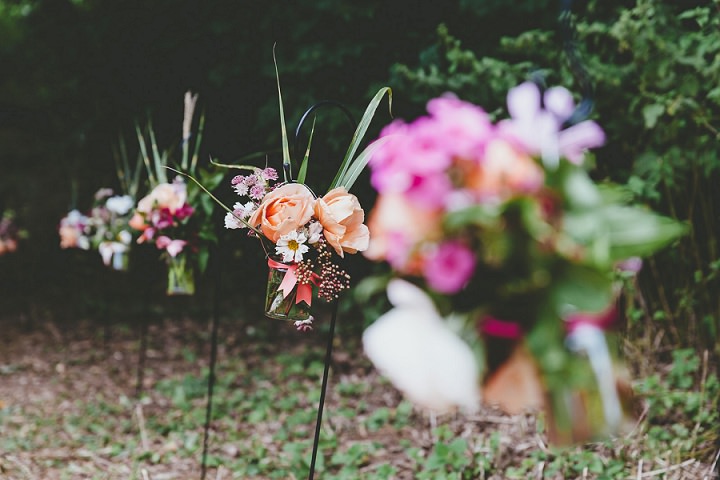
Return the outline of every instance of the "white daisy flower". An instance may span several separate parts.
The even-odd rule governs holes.
[[[298,262],[302,261],[304,253],[308,252],[309,248],[305,243],[308,239],[304,234],[297,231],[291,231],[291,232],[281,237],[278,241],[275,248],[276,253],[283,256],[283,262]]]

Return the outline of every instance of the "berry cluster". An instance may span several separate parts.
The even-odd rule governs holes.
[[[316,283],[318,287],[318,297],[327,302],[337,299],[342,291],[348,289],[350,285],[350,275],[335,263],[333,263],[333,254],[329,249],[325,239],[322,237],[316,245],[318,253],[316,258],[307,258],[298,263],[296,273],[298,284]]]

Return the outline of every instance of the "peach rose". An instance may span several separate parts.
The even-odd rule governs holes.
[[[308,223],[312,217],[314,209],[315,199],[311,192],[304,185],[296,183],[289,183],[279,187],[265,195],[260,206],[249,218],[248,223],[254,227],[260,226],[262,233],[272,242],[276,244],[280,237],[289,233]]]
[[[315,213],[323,228],[323,233],[326,239],[339,255],[343,257],[345,252],[353,254],[367,249],[369,242],[369,229],[364,223],[364,212],[356,196],[347,192],[344,187],[339,187],[330,191],[315,203]]]
[[[482,198],[490,198],[505,199],[521,193],[533,193],[542,187],[544,180],[544,173],[541,167],[528,155],[519,151],[506,141],[500,140],[494,140],[487,145],[485,155],[476,170],[469,177],[469,187],[473,190]]]
[[[395,268],[400,271],[411,274],[420,274],[422,270],[422,260],[415,251],[418,244],[424,241],[432,241],[438,238],[440,233],[440,210],[434,210],[422,209],[413,204],[403,195],[399,193],[389,193],[380,196],[370,214],[368,225],[370,233],[370,240],[368,248],[363,255],[372,260],[386,260]]]
[[[175,182],[171,183],[163,183],[159,184],[146,196],[138,202],[137,212],[148,214],[155,208],[168,208],[173,213],[177,210],[183,207],[186,202],[187,197],[186,186],[184,182]]]

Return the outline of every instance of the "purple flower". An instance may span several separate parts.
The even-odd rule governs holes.
[[[571,93],[563,87],[554,87],[547,90],[542,96],[538,87],[530,82],[526,82],[510,90],[507,97],[508,110],[512,118],[499,123],[500,132],[518,142],[532,155],[540,155],[547,165],[556,165],[560,157],[564,157],[574,164],[582,163],[584,151],[590,148],[601,146],[605,140],[604,132],[594,121],[586,120],[563,130],[561,129],[563,122],[569,118],[575,108]]]
[[[279,179],[278,178],[278,174],[276,170],[273,168],[269,167],[264,169],[260,172],[261,177],[266,181],[275,180]]]
[[[466,245],[459,241],[452,240],[441,244],[427,256],[423,270],[423,274],[430,287],[440,293],[447,294],[454,294],[461,290],[470,279],[475,269],[475,258],[473,253]]]
[[[257,183],[259,184],[254,184],[250,189],[249,193],[249,197],[254,200],[260,200],[265,196],[266,190],[265,186],[262,184]]]

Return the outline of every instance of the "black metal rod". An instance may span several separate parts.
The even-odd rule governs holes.
[[[345,115],[349,122],[352,129],[354,130],[357,126],[357,125],[351,113],[345,105],[336,101],[330,100],[324,100],[315,104],[308,108],[299,121],[295,131],[295,139],[293,147],[293,151],[297,153],[300,134],[305,121],[309,115],[319,108],[327,106],[331,106],[339,108]]]
[[[215,286],[213,294],[213,307],[211,333],[211,347],[207,391],[206,415],[205,419],[202,458],[201,463],[201,480],[205,480],[207,469],[207,459],[209,447],[209,436],[212,414],[213,397],[215,380],[215,369],[217,361],[217,352],[219,323],[219,307],[222,261],[218,261],[216,265]],[[218,256],[221,250],[220,240],[217,248]]]
[[[316,460],[319,446],[322,418],[330,366],[332,358],[332,351],[334,339],[334,335],[339,301],[335,300],[333,306],[329,333],[326,352],[324,369],[319,403],[316,424],[314,440],[310,468],[308,479],[313,480],[314,478]]]
[[[141,395],[143,390],[144,376],[147,348],[148,326],[149,320],[145,320],[141,321],[140,332],[139,352],[136,379],[136,386],[135,395],[138,399]]]

